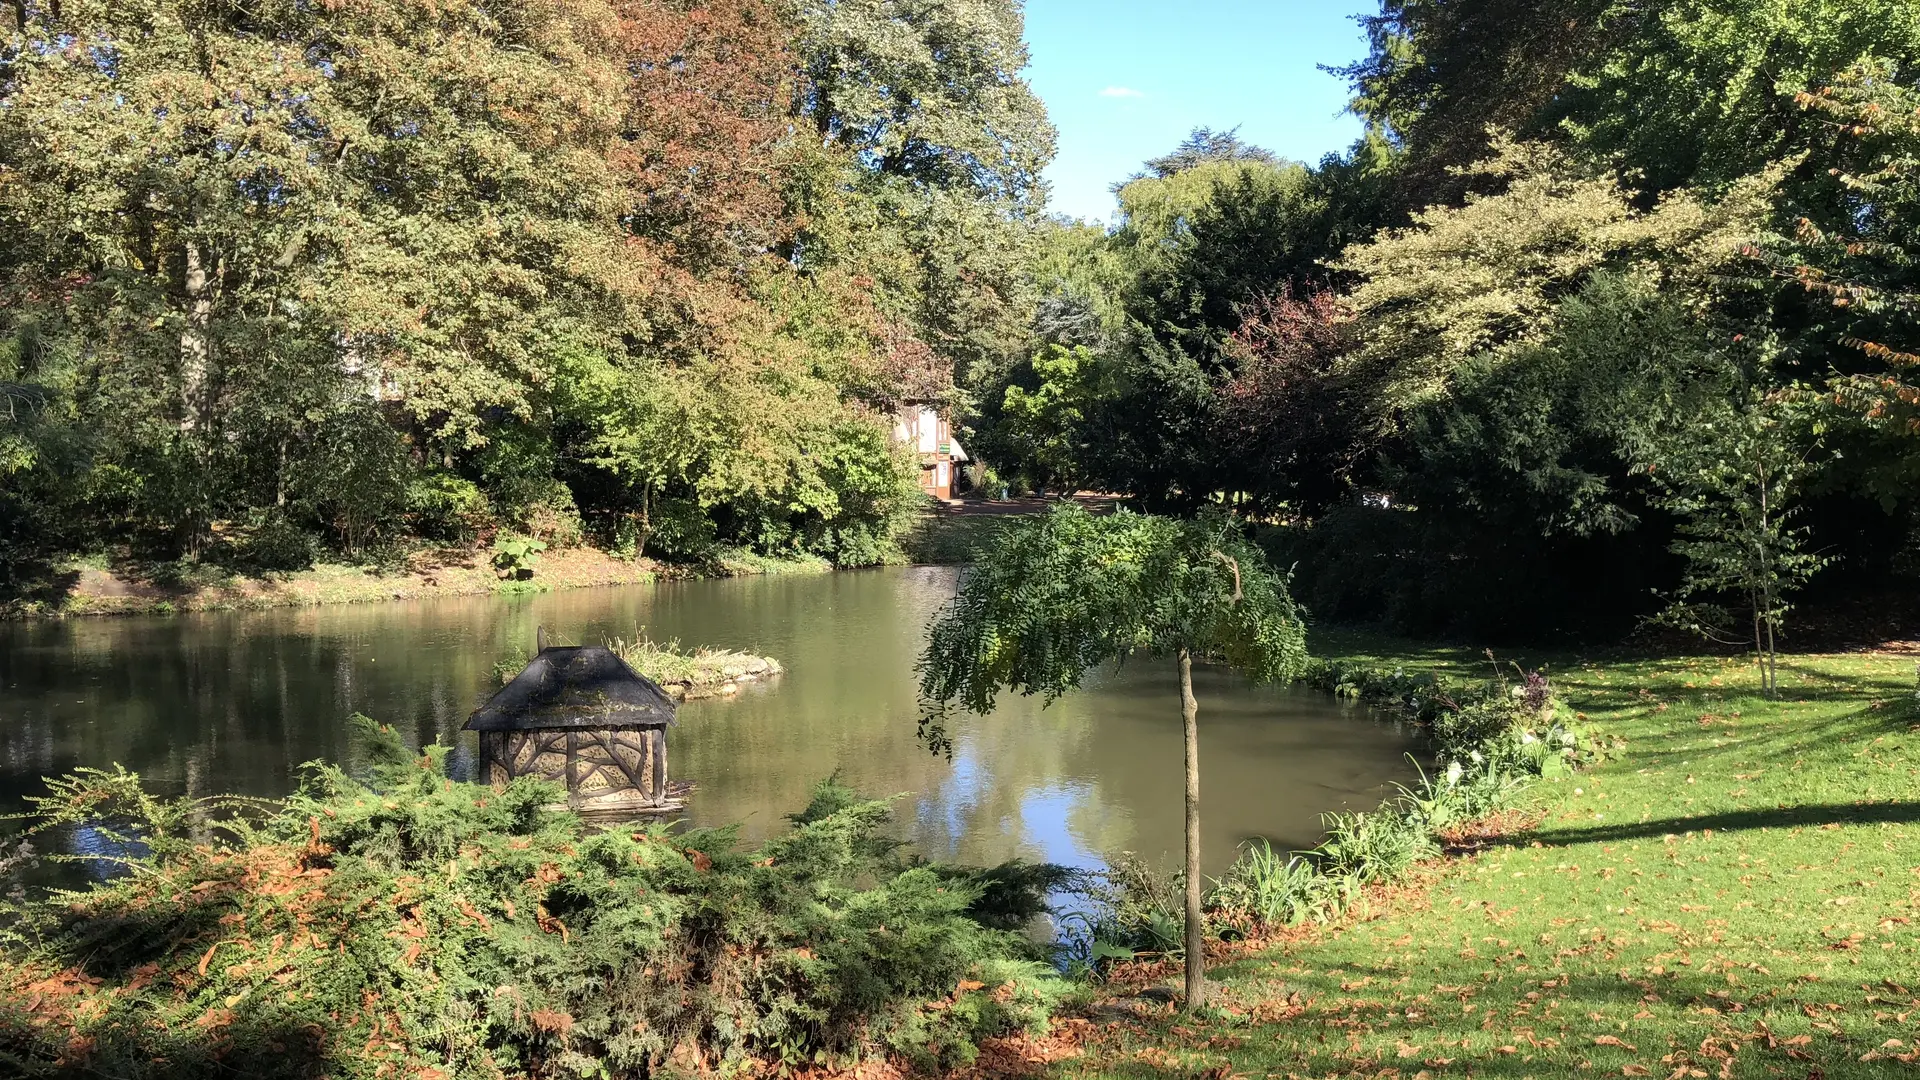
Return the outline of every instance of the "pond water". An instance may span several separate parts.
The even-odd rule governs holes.
[[[818,780],[833,773],[868,795],[899,795],[901,833],[932,859],[990,863],[1017,856],[1089,867],[1124,849],[1171,868],[1181,848],[1182,745],[1176,674],[1170,662],[1141,662],[1091,676],[1085,689],[1043,710],[1038,700],[1008,696],[991,716],[959,720],[951,762],[917,743],[913,667],[927,622],[956,587],[953,569],[907,568],[848,573],[682,582],[525,596],[459,598],[374,605],[0,625],[0,813],[13,812],[51,776],[81,765],[126,764],[160,792],[286,794],[310,759],[353,761],[356,749],[345,721],[355,710],[394,725],[414,742],[451,742],[455,770],[472,769],[475,737],[458,729],[491,690],[495,662],[531,647],[539,624],[565,642],[596,643],[621,635],[737,649],[778,658],[788,673],[735,696],[687,703],[669,740],[672,775],[698,783],[687,817],[703,825],[740,821],[749,840],[777,832]],[[1217,875],[1244,840],[1264,836],[1283,849],[1316,843],[1322,811],[1375,806],[1393,782],[1410,778],[1411,734],[1328,697],[1303,690],[1258,688],[1204,667],[1195,673],[1200,709],[1205,866]]]

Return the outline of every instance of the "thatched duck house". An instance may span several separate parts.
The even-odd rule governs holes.
[[[480,777],[498,788],[521,776],[536,776],[565,785],[569,806],[583,810],[628,810],[653,813],[680,808],[691,785],[668,785],[666,729],[675,724],[676,704],[661,687],[640,675],[609,649],[599,646],[545,646],[543,633],[540,651],[519,674],[472,714],[465,726],[480,736]]]

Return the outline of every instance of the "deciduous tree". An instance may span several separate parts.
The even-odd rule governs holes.
[[[1199,831],[1198,714],[1191,673],[1195,659],[1216,661],[1257,681],[1284,681],[1298,676],[1306,664],[1305,627],[1283,579],[1225,517],[1190,521],[1120,512],[1102,518],[1070,505],[1015,523],[965,576],[958,595],[932,625],[921,663],[922,735],[935,750],[951,750],[949,723],[953,707],[987,713],[1002,688],[1042,696],[1049,702],[1074,689],[1091,668],[1139,656],[1173,660],[1179,670],[1185,753],[1185,957],[1187,1008],[1198,1008],[1205,998]]]

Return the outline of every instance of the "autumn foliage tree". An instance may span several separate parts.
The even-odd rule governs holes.
[[[1361,434],[1342,421],[1348,407],[1334,366],[1347,345],[1346,329],[1352,318],[1336,294],[1324,289],[1296,294],[1290,286],[1277,293],[1260,296],[1241,308],[1242,320],[1225,347],[1237,370],[1220,395],[1217,415],[1223,442],[1242,454],[1249,474],[1243,489],[1259,493],[1263,501],[1284,503],[1300,511],[1323,509],[1340,498],[1363,445]]]
[[[9,239],[3,287],[8,331],[28,326],[72,367],[75,419],[103,435],[96,451],[148,514],[195,539],[209,516],[246,503],[284,503],[295,460],[345,416],[374,409],[409,418],[426,441],[457,448],[474,444],[484,410],[524,411],[558,341],[603,347],[618,339],[596,311],[619,307],[620,197],[605,158],[619,121],[617,64],[594,49],[613,29],[612,12],[599,3],[553,0],[500,16],[481,5],[360,2],[327,9],[292,3],[243,8],[153,2],[28,7],[6,75],[0,158],[7,163],[0,212]]]
[[[828,19],[769,0],[537,0],[533,4],[352,0],[328,4],[36,3],[0,8],[0,381],[19,389],[3,419],[7,477],[41,494],[0,515],[0,548],[46,553],[61,520],[92,520],[91,534],[174,556],[249,536],[323,530],[350,550],[386,543],[432,519],[570,538],[583,526],[616,543],[644,543],[662,499],[685,528],[691,558],[724,541],[853,558],[884,557],[904,494],[842,488],[846,476],[905,475],[885,444],[885,405],[950,387],[954,365],[1020,336],[1021,239],[1051,135],[1022,79],[1018,8],[1001,4],[981,23],[958,3],[853,5]],[[916,76],[947,85],[926,63],[972,80],[971,88],[892,104],[840,90]],[[918,44],[891,57],[866,49],[906,30]],[[361,467],[350,484],[337,459],[348,447]],[[832,120],[817,80],[833,72]],[[841,133],[822,146],[815,122]]]
[[[1805,214],[1797,219],[1793,245],[1780,252],[1755,251],[1776,274],[1794,281],[1834,324],[1846,353],[1837,359],[1830,385],[1837,403],[1860,414],[1877,428],[1904,436],[1920,435],[1920,389],[1912,372],[1920,365],[1920,288],[1913,276],[1920,249],[1920,90],[1901,84],[1886,64],[1867,64],[1848,71],[1832,85],[1799,97],[1809,117],[1828,128],[1836,138],[1828,170],[1840,189],[1823,222]]]

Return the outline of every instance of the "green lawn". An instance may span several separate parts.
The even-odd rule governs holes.
[[[1224,963],[1215,973],[1217,1012],[1197,1023],[1138,1002],[1150,1019],[1097,1023],[1086,1056],[1057,1066],[1063,1076],[1190,1076],[1213,1069],[1248,1077],[1602,1077],[1920,1077],[1920,726],[1913,658],[1885,655],[1792,656],[1782,667],[1783,701],[1759,699],[1752,665],[1738,660],[1541,657],[1568,702],[1624,745],[1605,765],[1535,790],[1539,825],[1480,852],[1451,859],[1359,917]],[[1318,652],[1466,672],[1485,658],[1364,637],[1321,637]]]

